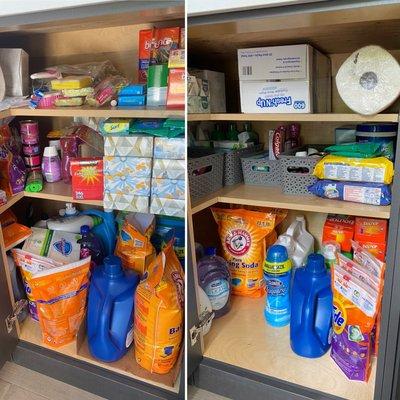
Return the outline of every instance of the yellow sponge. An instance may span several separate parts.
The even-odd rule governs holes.
[[[89,76],[69,76],[61,79],[51,80],[51,85],[53,90],[74,89],[80,89],[86,87],[91,86],[92,82],[92,78]]]

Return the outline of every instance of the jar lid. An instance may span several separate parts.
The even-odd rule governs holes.
[[[358,125],[357,126],[356,130],[359,132],[397,132],[398,127],[398,123],[383,123],[379,124],[369,123],[366,123]]]
[[[57,148],[54,146],[47,146],[49,147],[45,147],[43,155],[45,157],[53,157],[58,156]]]

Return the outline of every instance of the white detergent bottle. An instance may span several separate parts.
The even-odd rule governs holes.
[[[308,255],[314,252],[314,238],[306,229],[305,216],[297,216],[295,221],[290,225],[286,232],[278,237],[276,244],[286,247],[289,256],[292,260],[294,268],[298,268],[304,266],[307,259]]]

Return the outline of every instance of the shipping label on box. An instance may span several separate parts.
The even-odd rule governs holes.
[[[154,158],[167,159],[185,159],[186,147],[185,138],[175,138],[159,137],[154,138]]]
[[[137,196],[130,194],[120,194],[105,192],[104,195],[104,209],[113,209],[123,211],[149,213],[149,197],[145,196]]]
[[[153,178],[174,179],[180,179],[185,180],[185,160],[160,159],[154,159],[153,166]]]
[[[306,81],[267,82],[263,81],[242,81],[240,85],[241,109],[243,113],[308,113],[312,112],[312,97],[310,91],[310,84]]]
[[[161,179],[157,178],[153,178],[152,180],[151,195],[153,196],[170,199],[174,199],[185,200],[185,180]]]
[[[238,49],[238,64],[239,80],[276,80],[299,79],[307,79],[309,74],[309,52],[313,49],[308,45],[291,45],[287,46],[264,47],[245,49]]]
[[[104,174],[109,176],[116,175],[132,175],[138,178],[147,178],[151,177],[152,171],[152,158],[136,157],[109,156],[104,156]]]
[[[145,135],[111,135],[105,137],[104,154],[107,156],[119,156],[140,157],[144,157],[151,158],[153,154],[153,137]]]
[[[162,198],[156,197],[152,197],[151,200],[150,213],[163,215],[172,216],[183,218],[185,217],[185,200],[169,199]]]

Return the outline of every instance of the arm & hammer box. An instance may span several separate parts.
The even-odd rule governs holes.
[[[244,49],[238,49],[238,69],[240,84],[241,112],[246,113],[326,113],[331,111],[331,74],[330,59],[309,45],[290,45],[288,46],[280,46]]]

